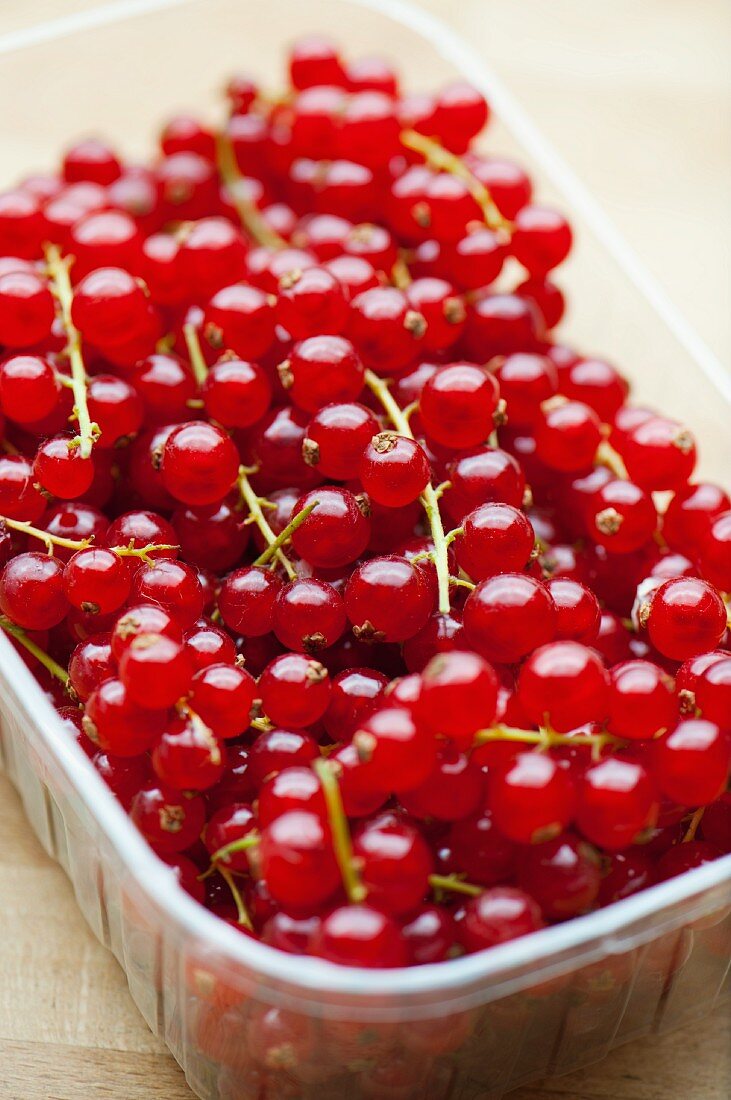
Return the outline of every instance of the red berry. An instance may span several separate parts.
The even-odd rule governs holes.
[[[568,731],[588,722],[603,721],[608,709],[609,679],[600,657],[591,649],[572,641],[556,641],[537,649],[528,657],[519,674],[517,690],[519,702],[526,714],[536,725],[545,724],[559,731]]]
[[[265,713],[274,724],[301,729],[317,721],[326,711],[329,701],[331,686],[326,669],[317,661],[302,654],[289,653],[276,658],[265,669],[259,681],[259,691]]]
[[[350,966],[387,968],[405,966],[408,959],[407,948],[398,925],[393,919],[379,910],[366,905],[347,905],[335,909],[326,916],[313,936],[309,946],[309,952],[332,963]]]
[[[69,609],[63,585],[64,568],[55,557],[35,552],[18,554],[5,565],[0,576],[0,609],[13,623],[27,630],[47,630],[61,622]]]
[[[680,661],[715,648],[725,633],[727,613],[722,599],[711,585],[697,578],[683,577],[666,581],[651,594],[648,608],[640,610],[640,622],[647,627],[650,639],[657,650],[665,656]]]
[[[731,768],[731,746],[727,735],[712,722],[702,719],[685,719],[652,745],[653,771],[661,791],[668,798],[681,805],[693,807],[713,802],[725,790]]]
[[[358,472],[364,490],[377,503],[389,508],[400,508],[416,500],[430,482],[430,465],[424,449],[414,440],[391,431],[384,431],[372,436],[361,455]]]
[[[357,638],[367,641],[399,642],[415,635],[424,625],[433,607],[433,594],[419,569],[402,556],[391,555],[373,558],[354,569],[348,580],[344,595],[346,612]]]
[[[497,701],[497,678],[491,666],[478,655],[468,651],[454,650],[434,656],[421,674],[421,689],[415,712],[419,720],[434,732],[443,734],[465,748],[469,746],[476,731],[490,726],[494,720]]]
[[[353,854],[360,864],[363,883],[367,890],[370,903],[392,915],[408,914],[423,900],[428,888],[428,877],[434,867],[428,845],[416,827],[389,811],[360,826],[353,838]]]
[[[599,854],[586,842],[569,834],[565,834],[546,843],[534,846],[522,853],[518,863],[517,882],[540,906],[545,920],[563,920],[587,911],[593,904],[599,892],[601,879]]]
[[[677,702],[674,695],[672,679],[659,667],[647,660],[629,660],[615,665],[610,673],[609,714],[606,728],[617,737],[633,740],[652,739],[673,726],[677,718]]]
[[[202,798],[183,794],[165,784],[154,781],[145,785],[133,798],[130,813],[133,822],[155,850],[165,855],[186,850],[199,838],[205,819],[205,805]]]
[[[654,824],[658,810],[658,794],[646,769],[637,761],[618,756],[612,756],[590,766],[579,783],[576,822],[582,833],[591,841],[601,847],[613,851],[628,847],[644,829]]]
[[[304,495],[295,504],[292,514],[293,519],[310,504],[315,505],[311,512],[292,534],[292,544],[296,552],[309,563],[317,567],[337,568],[355,561],[363,552],[368,544],[370,528],[366,502],[346,489],[333,486],[323,486]]]
[[[527,893],[513,887],[504,886],[488,889],[478,897],[470,899],[465,906],[464,915],[458,926],[458,936],[465,949],[470,953],[493,947],[540,929],[542,924],[539,906]]]
[[[262,830],[257,855],[263,877],[273,898],[281,905],[295,910],[322,905],[335,895],[341,882],[339,869],[333,851],[328,828],[320,817],[310,812],[293,809],[276,818]]]
[[[217,737],[224,738],[238,737],[249,727],[251,709],[257,694],[256,682],[249,672],[232,664],[212,663],[196,672],[189,682],[189,699],[191,708],[211,729]]]
[[[179,426],[169,435],[164,446],[161,466],[164,485],[172,496],[186,504],[197,505],[213,504],[223,499],[236,479],[239,462],[235,446],[223,430],[203,421],[194,421]]]
[[[556,611],[548,589],[529,575],[514,573],[506,573],[483,580],[469,596],[464,608],[464,625],[466,639],[488,660],[503,663],[515,663],[538,646],[550,641],[554,635]]]
[[[576,806],[576,796],[572,777],[550,756],[533,751],[517,753],[513,759],[490,771],[488,778],[489,805],[497,828],[512,841],[524,844],[544,842],[556,836],[572,822]]]

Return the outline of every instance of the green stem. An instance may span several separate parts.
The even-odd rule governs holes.
[[[246,468],[242,466],[239,470],[238,482],[240,492],[249,510],[251,518],[256,524],[270,547],[277,541],[276,537],[263,512],[260,499],[251,486]],[[297,575],[293,566],[279,546],[274,552],[278,560],[285,570],[290,580],[295,580]]]
[[[581,745],[590,746],[597,753],[606,746],[624,744],[619,739],[607,733],[593,734],[563,734],[544,727],[536,731],[525,730],[513,727],[499,725],[476,732],[472,747],[498,741],[505,741],[532,744],[544,749],[557,745]]]
[[[57,546],[73,550],[80,550],[89,547],[92,543],[93,539],[72,540],[59,536],[54,535],[46,531],[37,528],[27,523],[10,519],[4,516],[0,516],[0,524],[43,542],[47,549],[49,554],[53,554],[53,547]]]
[[[449,591],[450,579],[447,545],[439,508],[437,491],[430,482],[420,496],[429,524],[432,542],[434,547],[434,562],[437,574],[440,613],[448,614],[451,608]],[[399,434],[411,439],[414,437],[407,417],[390,392],[386,381],[370,370],[365,371],[365,381],[371,391],[378,399]]]
[[[179,550],[180,546],[176,544],[147,544],[143,547],[137,549],[133,544],[133,540],[126,546],[117,546],[110,548],[112,552],[121,557],[135,557],[140,559],[147,564],[152,564],[155,560],[151,556],[154,552]]]
[[[429,884],[433,889],[450,891],[464,894],[473,897],[478,897],[484,892],[484,888],[461,880],[455,875],[444,876],[436,874],[429,875]]]
[[[243,837],[224,846],[214,852],[211,856],[211,862],[217,864],[228,859],[230,855],[245,851],[259,843],[259,835],[255,832],[250,832]]]
[[[365,899],[367,892],[361,880],[355,863],[347,819],[343,807],[339,784],[331,762],[321,759],[313,762],[312,766],[320,781],[326,803],[334,850],[347,896],[350,902],[357,904]]]
[[[4,616],[0,616],[0,628],[12,637],[43,665],[52,676],[57,679],[67,688],[69,682],[69,676],[66,670],[41,649],[26,633],[26,632]]]
[[[200,344],[197,332],[194,325],[188,323],[183,325],[183,333],[190,360],[191,367],[197,384],[199,388],[203,386],[206,380],[208,372],[208,368]]]
[[[45,245],[45,257],[53,292],[60,305],[64,330],[67,338],[67,351],[71,367],[71,379],[75,402],[74,410],[79,426],[78,446],[81,458],[89,458],[95,441],[100,433],[97,425],[91,422],[87,400],[86,372],[81,351],[80,335],[73,322],[71,312],[73,292],[69,274],[71,258],[63,258],[57,245]]]
[[[255,204],[241,194],[241,183],[242,177],[239,171],[231,141],[226,134],[220,133],[217,138],[216,149],[217,165],[220,176],[227,189],[230,200],[235,208],[243,226],[256,243],[274,250],[280,250],[287,247],[287,241],[271,228]]]
[[[315,500],[300,511],[266,549],[259,556],[253,563],[256,566],[262,566],[268,563],[270,560],[282,546],[289,541],[293,532],[301,525],[319,503],[319,501]]]
[[[682,839],[683,844],[693,841],[704,814],[706,807],[701,805],[693,814],[690,820],[686,831]]]
[[[413,130],[404,130],[400,136],[401,143],[408,148],[421,154],[429,166],[437,170],[447,172],[461,179],[466,185],[482,212],[486,224],[493,230],[510,230],[510,224],[503,216],[483,183],[472,173],[463,160],[443,147],[440,143]]]
[[[232,873],[225,868],[219,867],[218,870],[224,880],[227,884],[234,900],[236,906],[238,923],[246,927],[249,931],[253,931],[253,926],[241,894],[236,884]]]

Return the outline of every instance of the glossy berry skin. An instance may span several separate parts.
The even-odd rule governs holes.
[[[392,968],[406,965],[408,953],[398,925],[391,917],[368,905],[347,905],[334,909],[322,921],[309,943],[309,952],[332,963],[361,967]]]
[[[187,652],[182,643],[160,634],[141,634],[135,637],[121,658],[119,665],[119,675],[132,701],[141,706],[151,709],[164,709],[172,706],[187,693],[192,672],[192,666]]]
[[[677,422],[656,416],[641,420],[617,445],[631,479],[638,485],[647,490],[677,490],[685,486],[693,471],[696,460],[696,446],[692,435]]]
[[[361,723],[354,736],[353,742],[363,769],[363,781],[367,789],[379,791],[393,790],[398,793],[415,789],[425,782],[434,766],[436,754],[436,747],[433,735],[415,723],[409,711],[404,708],[386,705],[371,715]]]
[[[130,813],[131,819],[154,850],[162,854],[170,854],[187,850],[199,837],[205,821],[205,802],[198,796],[189,797],[163,783],[154,781],[145,785],[133,798]]]
[[[436,905],[424,904],[417,909],[402,927],[402,933],[408,951],[410,965],[421,965],[443,961],[448,958],[455,939],[454,923],[450,914],[441,907]]]
[[[281,380],[294,405],[313,414],[328,403],[354,401],[359,397],[363,388],[364,370],[363,365],[351,342],[338,335],[314,335],[295,344],[289,356],[278,368]]]
[[[412,816],[421,820],[430,819],[447,822],[458,820],[476,811],[481,803],[484,793],[484,775],[477,763],[469,756],[457,749],[455,745],[447,743],[438,747],[435,766],[426,781],[412,791],[401,794],[400,799],[405,808]]]
[[[347,332],[366,366],[381,374],[399,373],[405,369],[418,353],[421,340],[426,330],[426,322],[420,314],[410,308],[406,297],[399,289],[388,287],[380,287],[363,291],[350,302],[351,311]]]
[[[263,732],[257,737],[251,746],[248,759],[248,776],[257,787],[282,771],[288,771],[295,767],[304,767],[312,763],[319,755],[317,743],[310,734],[302,730],[274,728]]]
[[[249,637],[258,637],[269,633],[273,626],[274,602],[282,587],[282,581],[275,573],[260,568],[247,566],[233,571],[224,581],[218,597],[218,606],[224,622],[230,629]]]
[[[352,476],[366,447],[379,430],[378,422],[372,412],[362,405],[352,402],[339,402],[326,405],[317,411],[308,425],[303,445],[303,455],[305,462],[324,476],[336,480],[345,480]]]
[[[76,552],[67,563],[64,573],[64,592],[69,603],[87,613],[96,614],[107,614],[120,608],[128,599],[131,588],[130,576],[123,559],[108,549],[91,547]]]
[[[699,549],[699,566],[703,576],[722,592],[731,591],[731,510],[723,512],[713,519],[708,531],[701,542]]]
[[[390,431],[384,431],[376,434],[370,439],[362,453],[357,472],[365,491],[377,503],[390,508],[402,507],[416,500],[429,483],[431,473],[428,459],[422,447],[414,440]]]
[[[716,725],[708,720],[691,718],[681,721],[661,739],[653,744],[652,762],[654,775],[663,794],[678,804],[693,807],[707,804],[714,801],[725,790],[731,768],[731,747],[728,736]]]
[[[470,899],[465,906],[463,917],[458,926],[458,938],[467,952],[472,953],[496,946],[538,930],[543,926],[539,906],[527,893],[514,887],[502,886],[486,890],[478,897]]]
[[[280,815],[262,830],[257,855],[263,877],[273,898],[281,905],[295,910],[322,905],[335,895],[341,883],[340,876],[327,827],[318,816],[310,812],[295,810]]]
[[[224,663],[213,663],[195,673],[189,683],[189,699],[191,708],[212,730],[216,736],[225,739],[236,737],[245,731],[250,722],[250,712],[257,694],[256,682],[247,669]]]
[[[111,548],[125,548],[142,549],[153,544],[167,545],[169,549],[161,550],[150,550],[147,555],[151,559],[156,560],[161,557],[170,558],[177,558],[176,532],[169,522],[155,512],[141,510],[120,514],[104,531],[104,543]],[[131,573],[134,573],[139,563],[135,558],[129,558],[128,562]]]
[[[16,625],[29,630],[47,630],[61,622],[69,609],[63,586],[64,568],[55,558],[35,551],[16,555],[5,565],[0,576],[0,610]]]
[[[272,398],[272,387],[267,375],[256,363],[230,356],[225,356],[210,368],[202,389],[202,395],[208,415],[226,428],[250,428],[268,411]]]
[[[341,287],[336,278],[327,270],[321,267],[314,266],[303,271],[291,272],[280,280],[277,307],[277,320],[293,339],[300,340],[317,335],[338,334],[344,329],[348,314],[348,306]]]
[[[148,322],[148,305],[143,289],[132,275],[121,267],[101,267],[86,274],[75,287],[71,311],[73,322],[85,340],[101,348],[107,349],[120,346],[139,333]]]
[[[50,334],[55,315],[54,302],[51,292],[45,282],[33,272],[16,271],[0,274],[0,343],[10,348],[25,348],[39,343]]]
[[[326,804],[320,781],[311,767],[292,765],[267,776],[262,783],[257,800],[258,819],[262,826],[266,826],[277,817],[288,811],[302,809],[315,814],[325,821],[327,813]]]
[[[442,498],[443,504],[449,514],[456,520],[460,520],[467,514],[483,504],[495,501],[506,503],[518,508],[522,505],[525,483],[523,472],[514,457],[503,450],[486,447],[479,447],[461,454],[448,465],[448,473],[451,485]]]
[[[722,852],[709,842],[697,840],[690,842],[676,845],[665,853],[658,861],[656,871],[657,881],[663,881],[681,874],[719,858]]]
[[[69,674],[71,686],[80,700],[84,703],[96,688],[105,680],[114,677],[116,666],[111,651],[110,636],[104,633],[93,635],[87,640],[78,644],[74,650],[69,661]]]
[[[219,504],[200,507],[180,507],[173,513],[172,520],[176,539],[180,547],[180,556],[193,566],[211,570],[216,573],[223,573],[239,563],[249,542],[251,528],[245,524],[245,514],[237,509],[233,501],[225,500]]]
[[[353,838],[353,854],[360,861],[363,883],[367,890],[370,903],[392,915],[408,914],[422,901],[428,889],[428,877],[434,867],[429,847],[417,828],[393,813],[387,812],[360,826]]]
[[[599,603],[595,595],[588,587],[577,580],[559,576],[546,580],[546,587],[553,601],[556,610],[555,633],[557,640],[571,640],[585,644],[591,644],[598,635],[601,618],[601,611]]]
[[[312,578],[291,582],[282,589],[275,600],[273,618],[273,630],[280,642],[290,650],[311,653],[315,653],[334,644],[346,629],[346,616],[342,597],[329,583]]]
[[[262,673],[258,687],[264,711],[274,724],[301,730],[317,721],[325,712],[329,703],[331,684],[326,669],[317,661],[302,654],[291,653],[275,658]]]
[[[323,718],[325,729],[334,741],[344,741],[352,735],[358,727],[376,708],[379,700],[388,681],[387,677],[373,669],[352,667],[339,672],[333,679],[330,702]]]
[[[137,756],[150,749],[165,727],[166,712],[147,709],[139,706],[131,699],[122,681],[118,679],[107,679],[95,690],[87,701],[84,722],[85,732],[98,747],[116,756],[125,757]]]
[[[599,854],[588,843],[568,833],[542,844],[533,846],[523,851],[518,859],[517,877],[518,885],[539,903],[545,920],[565,920],[590,909],[598,896],[601,880],[600,861]]]
[[[550,756],[534,752],[519,752],[506,764],[490,770],[488,777],[489,804],[497,828],[510,840],[521,844],[541,843],[557,835],[571,823],[576,805],[576,796],[572,777]]]
[[[650,661],[637,659],[619,663],[611,669],[607,728],[609,732],[623,739],[635,740],[652,739],[673,726],[677,718],[678,707],[671,678],[659,667]]]
[[[39,519],[46,509],[46,501],[35,485],[33,467],[27,459],[20,455],[4,455],[0,456],[0,514],[8,518],[29,522],[33,522]]]
[[[469,881],[482,886],[494,886],[513,877],[518,847],[497,829],[492,813],[487,808],[475,812],[453,824],[448,835],[448,843],[457,864],[463,869]]]
[[[178,643],[183,638],[180,623],[169,613],[161,607],[150,604],[140,604],[128,608],[119,616],[112,632],[111,639],[112,653],[115,660],[120,661],[126,649],[130,646],[135,638],[143,634],[163,634]]]
[[[639,549],[651,539],[657,525],[657,515],[651,499],[642,489],[627,480],[612,480],[600,488],[593,500],[594,513],[589,522],[589,533],[593,541],[603,546],[612,553],[628,553]]]
[[[94,477],[94,462],[92,458],[82,458],[78,447],[73,444],[72,437],[65,435],[58,435],[45,440],[40,444],[34,460],[33,470],[39,485],[48,493],[60,499],[75,499],[85,495],[92,485]]]
[[[641,609],[640,616],[646,625],[651,642],[660,653],[675,660],[680,661],[713,649],[718,645],[725,632],[727,613],[724,603],[714,588],[706,582],[695,578],[688,577],[668,580],[652,594],[645,618]]]
[[[545,586],[526,574],[506,573],[483,580],[469,596],[464,607],[463,621],[467,641],[490,662],[515,663],[535,648],[550,641],[554,634],[556,613],[550,594]]]
[[[58,401],[60,388],[53,365],[44,356],[25,354],[8,357],[0,366],[0,409],[5,416],[19,424],[32,423],[50,414]]]
[[[460,362],[442,367],[427,381],[422,391],[419,403],[420,416],[428,436],[444,446],[463,449],[485,442],[493,428],[493,416],[496,410],[499,397],[499,387],[494,377],[474,363]]]
[[[674,494],[664,513],[662,528],[663,536],[670,546],[691,556],[695,556],[707,533],[712,522],[717,516],[731,508],[731,501],[727,493],[717,485],[706,481],[682,487]]]
[[[225,768],[225,756],[223,748],[211,729],[197,716],[190,714],[174,718],[161,735],[152,751],[152,763],[154,772],[161,781],[178,790],[184,791],[202,791],[214,786],[222,776]]]
[[[731,655],[722,657],[710,665],[698,676],[695,692],[695,704],[701,716],[727,730],[731,730]]]
[[[562,472],[582,471],[591,465],[601,440],[601,427],[598,415],[587,405],[578,401],[567,401],[562,403],[542,407],[541,416],[537,423],[535,434],[537,454],[545,465]]]
[[[561,733],[589,722],[603,720],[608,710],[609,677],[600,658],[592,649],[571,641],[556,641],[535,650],[527,659],[520,671],[517,688],[518,700],[527,716],[536,724],[547,724]]]
[[[160,558],[149,565],[143,564],[135,573],[132,588],[132,599],[136,602],[142,603],[146,602],[155,604],[167,611],[185,628],[191,626],[203,614],[204,598],[200,583],[194,570],[183,562],[170,558]]]
[[[628,847],[644,829],[654,824],[658,810],[658,793],[648,771],[638,761],[619,756],[612,756],[590,766],[579,783],[576,822],[579,829],[588,840],[610,852]]]
[[[462,521],[463,533],[457,541],[457,559],[460,566],[475,582],[501,572],[518,572],[526,566],[534,549],[535,539],[533,528],[525,514],[511,505],[502,503],[487,503],[467,514]]]
[[[543,276],[562,262],[571,250],[572,236],[570,227],[561,214],[549,208],[534,206],[525,206],[517,213],[511,243],[511,253],[529,272],[532,276]]]
[[[164,485],[174,498],[185,504],[198,505],[212,504],[223,499],[236,479],[239,462],[235,446],[223,430],[203,421],[192,421],[176,428],[168,437],[163,450],[161,471]]]
[[[190,658],[194,673],[213,664],[232,665],[236,657],[236,649],[233,641],[225,631],[215,624],[205,619],[200,619],[189,629],[184,633],[184,642]]]
[[[293,509],[292,518],[309,505],[315,504],[314,509],[292,534],[292,544],[297,554],[316,567],[338,568],[356,560],[366,548],[370,535],[370,524],[365,501],[344,488],[332,486],[325,486],[313,490],[299,498]]]
[[[344,596],[346,613],[352,625],[356,638],[367,641],[401,642],[416,634],[425,624],[433,606],[433,595],[419,570],[405,558],[393,554],[370,559],[353,570],[346,585]]]
[[[421,689],[415,710],[418,720],[434,732],[445,735],[464,749],[470,745],[475,732],[492,724],[496,713],[498,683],[496,674],[488,662],[472,652],[458,649],[436,655],[421,673]]]

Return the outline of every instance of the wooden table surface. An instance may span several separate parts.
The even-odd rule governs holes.
[[[726,0],[612,0],[460,0],[422,0],[424,6],[444,16],[459,28],[509,82],[514,92],[597,196],[706,340],[726,362],[731,361],[729,246],[731,241],[728,196],[731,192],[731,73],[727,64],[731,42],[731,7]],[[65,875],[43,852],[25,821],[17,796],[6,777],[0,777],[0,1100],[189,1100],[192,1096],[177,1065],[150,1032],[130,999],[122,971],[84,925]],[[686,1032],[623,1046],[598,1066],[513,1093],[516,1100],[673,1100],[724,1100],[731,1093],[731,1018],[721,1011]],[[1,0],[0,34],[96,5],[96,0]],[[33,95],[32,77],[22,95]]]

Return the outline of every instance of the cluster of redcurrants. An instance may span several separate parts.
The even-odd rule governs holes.
[[[731,668],[724,594],[731,591],[731,502],[721,487],[692,481],[696,443],[682,425],[628,402],[628,383],[609,362],[581,354],[553,337],[564,297],[549,276],[571,251],[571,230],[561,214],[531,203],[531,181],[517,164],[469,148],[489,118],[483,97],[462,83],[434,95],[401,95],[393,69],[377,59],[347,64],[329,44],[311,38],[291,52],[289,92],[274,102],[243,77],[228,85],[230,115],[220,134],[187,116],[169,122],[154,166],[126,165],[101,141],[83,141],[65,155],[59,174],[31,177],[0,197],[0,439],[0,624],[55,701],[69,729],[157,853],[176,869],[182,887],[229,923],[284,950],[367,967],[422,964],[485,948],[619,899],[731,850]]]

